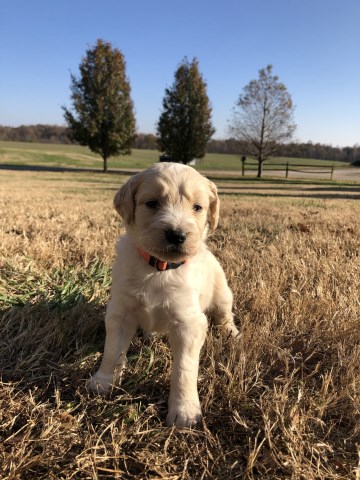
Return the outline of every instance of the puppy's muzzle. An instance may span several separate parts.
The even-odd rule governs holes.
[[[165,236],[168,243],[172,245],[179,246],[183,244],[186,240],[187,236],[186,233],[181,230],[174,230],[170,229],[165,232]]]

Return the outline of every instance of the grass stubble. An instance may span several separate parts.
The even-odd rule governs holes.
[[[110,182],[95,182],[90,176],[79,181],[69,174],[3,173],[0,184],[0,371],[0,477],[4,479],[247,479],[359,479],[360,410],[360,237],[360,204],[350,200],[315,200],[298,198],[222,197],[221,224],[209,241],[209,247],[221,261],[234,294],[236,322],[241,332],[241,340],[224,339],[211,327],[202,351],[199,380],[200,397],[205,416],[203,428],[196,430],[178,430],[165,427],[171,356],[166,338],[159,337],[147,344],[140,335],[134,339],[129,354],[129,364],[123,383],[108,399],[86,394],[85,379],[97,368],[103,347],[104,335],[103,316],[108,297],[115,240],[123,228],[111,206],[114,189]]]

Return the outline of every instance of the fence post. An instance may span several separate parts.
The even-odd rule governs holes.
[[[287,162],[286,165],[286,178],[288,178],[289,168],[289,162]]]
[[[242,164],[242,176],[245,176],[245,166],[246,156],[242,156],[241,158]]]
[[[334,165],[332,165],[330,178],[331,182],[333,179]]]

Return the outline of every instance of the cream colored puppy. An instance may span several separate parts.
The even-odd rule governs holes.
[[[113,269],[111,296],[106,313],[106,338],[104,354],[100,368],[88,382],[88,389],[105,394],[119,380],[125,365],[127,351],[138,326],[147,332],[164,332],[168,336],[173,356],[173,364],[167,420],[167,424],[182,427],[190,427],[202,418],[197,386],[200,349],[204,342],[207,329],[207,319],[204,312],[208,311],[227,334],[237,334],[232,312],[232,294],[228,286],[221,266],[204,244],[209,226],[215,230],[219,215],[219,201],[216,186],[191,167],[173,163],[158,163],[146,170],[131,177],[116,194],[114,201],[115,208],[125,222],[126,232],[117,245],[117,256]]]

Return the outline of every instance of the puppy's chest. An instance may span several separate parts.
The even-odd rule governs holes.
[[[158,309],[159,308],[169,309],[174,302],[174,301],[181,290],[180,286],[182,282],[169,272],[162,272],[160,273],[150,274],[141,279],[135,279],[133,283],[132,294],[136,299],[140,306],[144,308],[150,312],[154,308]]]
[[[131,293],[137,305],[136,314],[138,323],[140,327],[149,332],[153,331],[164,332],[168,331],[177,316],[176,311],[177,297],[181,291],[177,282],[172,281],[161,274],[145,278],[140,281],[139,280],[133,284]]]

